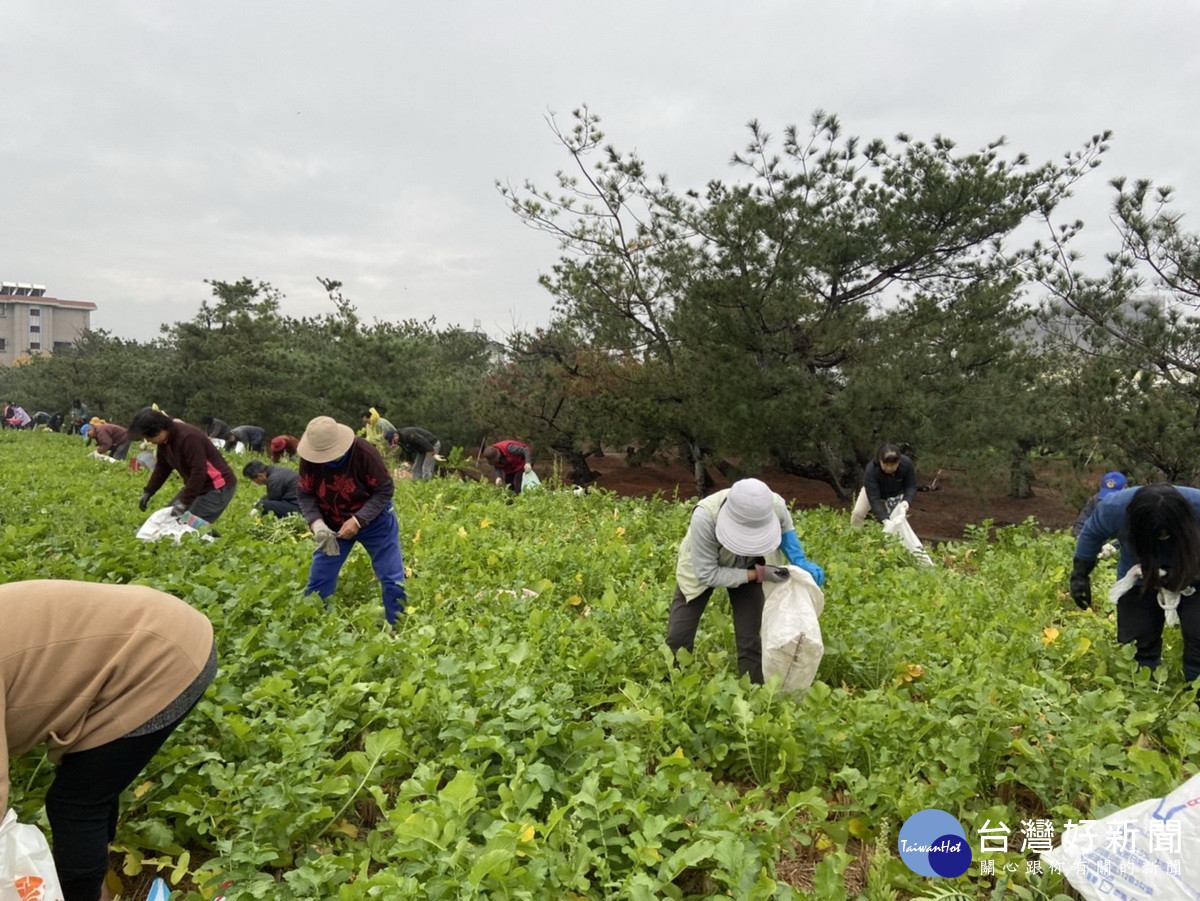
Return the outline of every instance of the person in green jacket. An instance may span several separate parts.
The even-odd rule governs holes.
[[[825,581],[824,569],[806,558],[785,500],[760,480],[751,478],[735,482],[731,488],[716,492],[700,501],[694,509],[688,531],[678,549],[675,593],[670,607],[666,643],[676,654],[681,647],[691,652],[699,622],[715,587],[726,587],[732,608],[739,673],[748,675],[751,682],[762,683],[761,621],[764,604],[763,582],[784,582],[789,576],[787,562],[807,571],[820,587]]]

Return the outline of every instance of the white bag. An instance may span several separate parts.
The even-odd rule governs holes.
[[[116,463],[121,462],[105,454],[102,454],[98,451],[93,451],[88,455],[92,458],[111,463]]]
[[[765,681],[778,674],[782,680],[781,690],[789,695],[806,691],[814,680],[824,652],[824,648],[818,619],[824,608],[824,594],[808,572],[793,565],[788,567],[790,577],[785,583],[764,583],[765,601],[761,624],[762,668]]]
[[[1088,901],[1123,899],[1127,901],[1200,901],[1200,775],[1196,775],[1162,799],[1146,800],[1095,821],[1082,821],[1077,828],[1063,831],[1061,845],[1041,855],[1043,862],[1062,871],[1070,884]]]
[[[522,480],[522,491],[536,489],[542,487],[542,483],[536,472],[532,471],[524,473]]]
[[[10,808],[0,825],[0,901],[62,901],[63,895],[47,840],[36,826],[18,823],[15,811]]]
[[[919,564],[927,566],[935,565],[907,520],[908,503],[902,500],[893,510],[887,519],[882,524],[883,531],[888,534],[895,535],[917,560]]]
[[[172,513],[172,507],[167,507],[156,511],[146,520],[136,534],[137,538],[144,541],[156,541],[165,537],[170,537],[178,545],[183,536],[192,533],[197,533],[197,529],[176,518]],[[201,540],[213,541],[212,536],[208,534],[199,535]]]

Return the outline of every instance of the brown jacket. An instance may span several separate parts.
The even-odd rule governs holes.
[[[167,425],[168,439],[157,448],[155,468],[144,491],[152,496],[163,486],[172,471],[177,471],[185,483],[179,497],[180,502],[187,506],[204,494],[227,485],[236,485],[236,478],[221,453],[200,429],[175,419]]]
[[[91,749],[122,737],[148,722],[184,692],[204,669],[213,647],[213,629],[207,618],[181,600],[145,586],[99,584],[59,580],[37,580],[0,584],[0,811],[9,808],[9,755],[21,755],[45,741],[51,761],[58,762],[65,753]]]

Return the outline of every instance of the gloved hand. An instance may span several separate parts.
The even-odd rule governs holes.
[[[172,504],[171,510],[171,514],[174,518],[179,519],[188,511],[188,506],[181,502],[176,502]]]
[[[813,562],[805,560],[806,561],[796,564],[794,564],[811,575],[818,586],[823,587],[826,577],[823,568]]]
[[[434,459],[439,462],[446,462],[446,457],[440,454],[435,453],[433,456]]]
[[[500,486],[504,484],[504,479],[500,476],[496,477],[495,482],[496,486]]]
[[[138,506],[140,511],[145,512],[147,509],[151,496],[148,492],[143,492],[138,501]]]
[[[337,556],[341,553],[336,534],[323,520],[319,521],[312,525],[312,530],[318,549],[330,556]]]
[[[1079,558],[1074,558],[1074,565],[1069,584],[1069,591],[1072,598],[1081,610],[1088,610],[1092,604],[1092,594],[1090,580],[1090,574],[1096,565],[1095,561],[1090,561]]]
[[[781,583],[787,581],[790,577],[790,571],[785,567],[770,566],[762,564],[756,564],[755,568],[757,581],[761,583]]]
[[[1116,555],[1119,554],[1119,548],[1114,543],[1110,542],[1102,546],[1099,555],[1099,559],[1107,559]]]
[[[533,466],[529,463],[524,464],[524,472],[529,473],[533,471]]]

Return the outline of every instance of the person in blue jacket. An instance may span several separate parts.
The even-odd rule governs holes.
[[[666,643],[676,654],[681,647],[691,652],[699,622],[716,586],[727,588],[732,609],[739,673],[748,674],[751,682],[762,684],[761,620],[765,601],[762,583],[786,581],[789,577],[786,561],[808,572],[822,586],[826,576],[822,568],[806,558],[785,500],[760,480],[749,477],[698,502],[677,555],[676,589],[669,611]]]
[[[1127,489],[1110,494],[1097,505],[1077,538],[1069,594],[1080,608],[1086,610],[1093,604],[1090,576],[1105,541],[1119,538],[1118,579],[1127,582],[1117,600],[1117,636],[1120,643],[1135,643],[1135,659],[1141,665],[1153,669],[1161,663],[1162,637],[1167,620],[1177,618],[1183,635],[1183,672],[1188,682],[1200,678],[1200,590],[1200,517],[1200,490],[1162,483]]]

